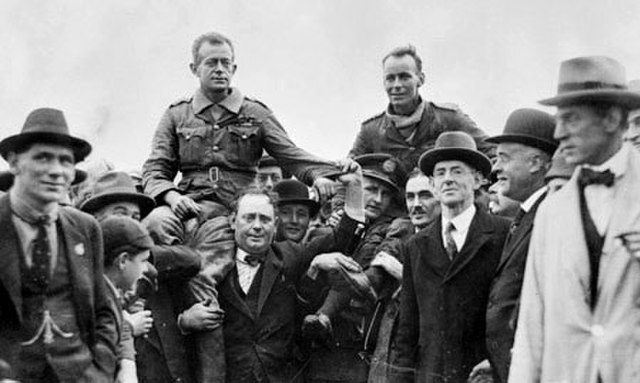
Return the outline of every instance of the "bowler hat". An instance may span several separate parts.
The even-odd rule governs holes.
[[[112,261],[116,256],[122,252],[130,252],[134,254],[142,251],[151,249],[154,244],[148,232],[141,223],[126,216],[110,216],[100,222],[103,237],[105,260],[108,262]]]
[[[274,185],[273,190],[274,192],[278,193],[278,205],[280,206],[284,204],[302,204],[308,206],[310,215],[315,217],[320,207],[319,203],[309,197],[309,189],[305,184],[297,180],[290,179],[292,180],[284,180],[279,182]]]
[[[485,141],[498,144],[505,142],[517,143],[541,149],[552,156],[558,146],[558,142],[554,140],[553,136],[555,128],[555,119],[549,114],[538,110],[522,108],[514,111],[509,116],[504,127],[503,134],[486,139]]]
[[[0,191],[8,191],[13,185],[15,177],[13,173],[9,171],[2,171],[0,174]],[[83,170],[75,168],[75,176],[71,184],[72,185],[76,185],[84,181],[87,177],[87,173]]]
[[[563,106],[597,101],[615,104],[630,110],[640,108],[640,93],[629,91],[624,68],[620,63],[611,58],[603,56],[588,56],[575,58],[562,62],[560,68],[557,96],[539,101],[544,105]]]
[[[137,203],[140,208],[142,219],[156,206],[154,200],[150,197],[137,191],[132,179],[127,173],[119,171],[110,171],[97,178],[92,188],[91,197],[84,201],[80,206],[81,210],[91,214],[95,213],[99,209],[114,202],[127,201]]]
[[[363,176],[365,176],[373,178],[383,182],[397,192],[400,192],[406,182],[407,173],[403,165],[394,157],[388,154],[382,153],[373,153],[369,154],[364,154],[353,159],[361,165]]]
[[[492,166],[489,158],[478,150],[474,139],[467,133],[460,131],[453,131],[449,132],[444,132],[438,136],[434,148],[423,153],[419,160],[419,167],[425,175],[432,176],[434,167],[438,162],[454,160],[462,161],[481,172],[487,179],[490,175]]]
[[[56,144],[69,147],[73,151],[75,162],[81,162],[91,151],[91,146],[87,141],[74,137],[70,135],[66,120],[62,111],[50,108],[40,108],[31,112],[27,117],[23,126],[22,131],[18,134],[10,136],[0,141],[0,155],[7,160],[8,153],[13,152],[19,152],[28,145],[34,143],[45,143]]]

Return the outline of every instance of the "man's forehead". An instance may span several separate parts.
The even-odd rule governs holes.
[[[428,177],[424,175],[420,175],[413,177],[408,180],[405,189],[407,193],[418,193],[423,191],[427,191],[431,192],[431,185]]]
[[[35,153],[52,153],[58,155],[68,155],[73,157],[73,150],[69,147],[62,145],[50,143],[45,143],[37,142],[32,144],[26,152]]]
[[[412,56],[408,55],[404,55],[400,56],[389,56],[386,60],[383,65],[383,72],[386,74],[408,72],[417,72],[417,66],[415,60]]]

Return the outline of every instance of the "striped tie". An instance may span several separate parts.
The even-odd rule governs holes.
[[[450,260],[453,260],[458,251],[457,246],[452,236],[452,231],[457,230],[452,222],[449,222],[446,227],[445,231],[446,247],[446,251],[448,256]]]

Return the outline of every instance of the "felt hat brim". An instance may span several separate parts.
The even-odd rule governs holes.
[[[519,134],[504,134],[485,139],[486,143],[487,142],[498,144],[503,143],[517,143],[528,146],[538,148],[551,155],[553,155],[557,148],[558,144],[554,142],[542,139],[531,135]]]
[[[490,176],[492,166],[491,162],[487,156],[478,151],[470,149],[453,147],[451,148],[443,148],[433,149],[424,153],[419,160],[419,167],[424,174],[428,176],[432,176],[434,167],[438,162],[445,161],[453,161],[451,160],[461,161],[476,169],[482,173],[484,177],[489,178]]]
[[[75,162],[81,162],[88,156],[91,151],[92,147],[87,141],[68,135],[49,132],[26,132],[7,137],[0,142],[0,155],[6,160],[9,153],[21,149],[28,145],[35,143],[41,143],[54,144],[69,147],[73,151]]]
[[[556,106],[562,106],[593,102],[605,102],[623,106],[629,110],[640,109],[640,93],[626,90],[606,89],[591,89],[589,90],[584,90],[561,93],[554,97],[541,100],[538,102],[543,105]]]
[[[141,219],[147,216],[155,207],[155,203],[152,198],[140,193],[132,193],[128,191],[110,191],[110,192],[97,195],[90,198],[80,205],[80,210],[92,214],[94,213],[99,209],[107,205],[115,202],[126,201],[136,203],[140,206]]]

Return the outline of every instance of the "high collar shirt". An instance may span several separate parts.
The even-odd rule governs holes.
[[[211,115],[215,121],[219,121],[227,113],[238,114],[242,105],[244,97],[239,90],[235,88],[231,88],[231,90],[227,97],[218,103],[214,103],[204,95],[204,94],[200,88],[195,92],[194,99],[194,110],[197,114],[210,107],[211,107]]]
[[[542,196],[547,190],[547,189],[546,185],[536,191],[523,202],[520,206],[522,210],[526,213],[528,213],[535,204]]]
[[[10,190],[10,204],[12,212],[12,219],[25,259],[25,263],[28,267],[32,267],[32,251],[33,243],[38,234],[38,228],[35,223],[44,213],[40,212],[31,206],[13,189]],[[47,234],[51,250],[50,269],[52,275],[57,262],[58,240],[56,224],[58,217],[58,210],[59,206],[55,203],[50,212],[46,213],[49,217],[48,223],[46,224]]]
[[[473,204],[460,214],[451,219],[446,219],[443,214],[441,217],[442,223],[442,235],[443,243],[447,243],[445,231],[450,221],[452,222],[455,228],[451,233],[452,236],[456,244],[457,250],[460,251],[465,243],[471,222],[475,216],[476,208],[474,204]]]
[[[245,294],[247,294],[256,275],[261,265],[262,264],[252,265],[247,263],[245,259],[249,254],[242,249],[238,248],[236,252],[236,264],[240,286]]]
[[[614,188],[603,185],[593,184],[585,187],[584,193],[586,202],[592,219],[600,235],[605,234],[611,218],[611,214],[614,204]],[[597,166],[583,165],[596,171],[602,171],[609,170],[615,174],[615,182],[619,182],[620,178],[624,175],[628,161],[630,146],[624,144],[621,149],[608,160],[602,164]]]

